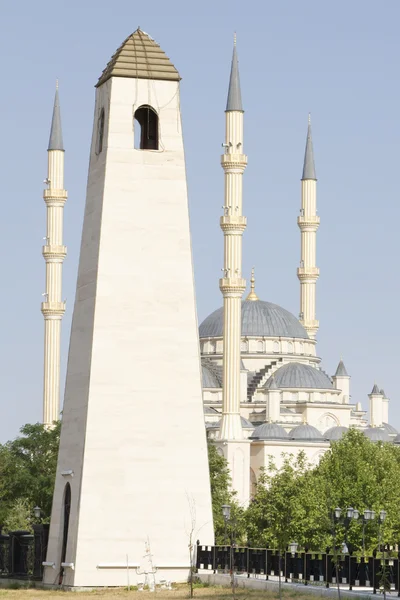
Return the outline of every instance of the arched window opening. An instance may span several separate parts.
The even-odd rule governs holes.
[[[158,116],[154,109],[147,105],[143,105],[136,110],[134,114],[135,123],[134,124],[134,145],[135,149],[148,150],[158,150],[159,146],[159,129]],[[136,127],[138,123],[140,127]]]
[[[273,347],[273,352],[275,353],[279,353],[280,349],[279,344],[279,342],[274,342]]]
[[[104,133],[105,117],[104,108],[102,108],[98,120],[97,132],[96,149],[96,154],[98,155],[102,152],[103,146]]]
[[[292,354],[293,352],[293,344],[292,342],[288,342],[288,353]]]
[[[61,556],[61,563],[65,563],[66,559],[66,555],[68,538],[69,520],[70,516],[71,502],[71,488],[70,483],[66,483],[64,494],[63,515],[63,534]],[[60,568],[59,582],[60,586],[62,584],[64,572],[64,567]]]

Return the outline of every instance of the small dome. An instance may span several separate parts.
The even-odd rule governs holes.
[[[209,415],[220,416],[221,413],[216,410],[215,408],[207,406],[204,406],[204,414]]]
[[[242,301],[241,320],[241,333],[242,337],[246,336],[255,337],[284,337],[308,339],[309,337],[306,331],[295,316],[280,306],[267,302],[259,300],[255,301],[250,300]],[[223,308],[219,308],[207,317],[201,324],[199,328],[199,332],[200,338],[218,337],[222,337],[223,333]]]
[[[363,433],[367,437],[372,441],[381,441],[386,442],[390,441],[390,437],[388,433],[384,428],[374,427],[369,427],[365,429]]]
[[[267,440],[268,439],[278,439],[289,438],[287,433],[282,426],[276,423],[264,423],[256,427],[251,437],[253,439]]]
[[[241,417],[241,422],[243,430],[244,429],[254,429],[254,425],[249,421],[243,417]],[[218,421],[209,425],[210,428],[217,428],[219,429],[221,425],[221,420]]]
[[[400,434],[399,434],[393,439],[393,443],[396,444],[400,444]]]
[[[202,367],[202,388],[221,388],[221,384],[219,380],[216,372],[207,366],[203,364]]]
[[[277,370],[267,381],[264,387],[269,388],[274,377],[277,388],[288,388],[295,389],[299,388],[314,389],[332,389],[333,387],[332,383],[329,377],[321,370],[306,364],[296,362],[292,362],[284,365]]]
[[[387,423],[383,423],[383,426],[384,428],[388,433],[389,434],[395,435],[398,434],[398,431],[391,425]]]
[[[324,434],[324,438],[325,438],[331,441],[336,441],[341,439],[344,434],[348,431],[348,428],[347,428],[343,426],[334,426],[327,430]]]
[[[289,438],[297,440],[320,440],[325,437],[314,427],[310,425],[306,424],[301,424],[292,429],[289,433]]]

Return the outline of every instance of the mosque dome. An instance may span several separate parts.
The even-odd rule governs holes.
[[[292,429],[289,433],[289,438],[296,440],[312,441],[315,440],[321,440],[325,437],[316,428],[308,424],[301,424]]]
[[[276,423],[263,423],[257,427],[254,431],[251,436],[252,439],[256,438],[261,440],[274,439],[279,439],[288,438],[288,434],[283,428],[283,427]]]
[[[241,321],[241,335],[253,337],[283,337],[309,339],[306,331],[295,316],[280,306],[267,302],[259,300],[246,300],[242,302]],[[222,337],[223,333],[223,308],[219,308],[208,316],[201,324],[199,328],[199,332],[200,338],[218,337]]]
[[[205,388],[219,388],[222,386],[221,385],[218,378],[216,373],[210,368],[204,365],[202,365],[202,387]]]
[[[334,426],[329,429],[325,432],[323,437],[331,441],[336,441],[341,439],[344,434],[348,431],[348,428],[343,426]]]
[[[391,425],[387,423],[383,423],[383,428],[386,430],[388,434],[393,435],[397,435],[398,433],[398,431]]]
[[[241,424],[243,429],[254,429],[254,425],[249,421],[243,417],[241,417]],[[211,423],[207,426],[209,426],[209,428],[214,428],[219,429],[221,425],[221,420],[220,420],[217,422]]]
[[[380,441],[387,442],[391,441],[391,439],[388,433],[384,428],[374,427],[369,427],[364,430],[364,435],[370,439],[372,441]]]
[[[266,382],[265,387],[269,388],[273,380],[279,389],[286,388],[294,389],[298,388],[315,389],[332,389],[333,387],[331,380],[323,371],[309,365],[295,362],[291,362],[284,365],[274,372],[272,376]]]

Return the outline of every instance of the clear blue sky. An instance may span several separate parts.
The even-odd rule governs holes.
[[[182,74],[182,103],[199,320],[222,304],[218,284],[222,262],[222,235],[218,224],[223,198],[223,173],[219,164],[224,128],[224,112],[234,29],[237,33],[245,117],[245,150],[250,160],[245,175],[244,213],[249,218],[244,240],[244,272],[256,266],[257,292],[262,299],[278,303],[297,315],[299,311],[299,284],[296,276],[300,239],[296,221],[300,199],[300,184],[308,111],[312,113],[314,143],[318,181],[318,208],[322,223],[318,232],[318,263],[321,273],[317,289],[317,310],[320,323],[318,350],[324,370],[333,373],[342,355],[352,379],[352,400],[368,406],[367,396],[376,380],[390,398],[391,423],[400,428],[398,389],[399,339],[399,231],[400,86],[398,74],[400,5],[398,1],[346,0],[331,3],[315,0],[224,2],[205,0],[199,3],[177,0],[144,2],[91,0],[2,1],[0,18],[0,43],[2,69],[0,170],[2,174],[1,197],[2,208],[0,249],[3,290],[1,301],[2,327],[0,340],[2,413],[0,442],[14,437],[23,423],[41,420],[42,401],[43,319],[40,312],[45,270],[41,250],[45,228],[45,207],[42,197],[55,79],[59,77],[66,160],[66,186],[70,194],[65,210],[65,242],[69,252],[64,268],[64,293],[68,308],[63,324],[63,374],[66,364],[82,223],[96,80],[115,49],[138,25],[158,41]]]

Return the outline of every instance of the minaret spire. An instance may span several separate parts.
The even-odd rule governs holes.
[[[226,111],[243,111],[241,95],[240,81],[239,72],[237,52],[236,45],[236,32],[234,35],[234,43],[231,67],[230,81],[229,83],[227,103],[226,107]]]
[[[44,190],[43,196],[47,209],[47,225],[45,241],[42,251],[46,264],[46,286],[41,309],[45,322],[44,367],[43,408],[43,423],[50,427],[54,421],[59,420],[60,404],[60,358],[61,336],[61,323],[65,310],[65,304],[62,300],[62,266],[67,250],[63,243],[62,237],[63,231],[63,210],[67,197],[67,193],[64,189],[64,149],[62,136],[58,84],[57,80],[50,136],[48,150],[48,173],[46,181],[48,188]]]
[[[53,114],[48,147],[48,150],[57,150],[64,151],[62,132],[61,121],[58,86],[59,88],[58,79],[56,81],[56,88],[54,101]]]
[[[303,169],[302,180],[316,180],[315,164],[314,159],[313,145],[312,141],[311,120],[311,115],[309,112],[308,119],[308,126],[306,144],[305,152]]]
[[[309,113],[306,145],[301,186],[301,207],[298,223],[301,233],[301,257],[300,266],[297,271],[300,282],[300,313],[299,318],[311,339],[315,339],[320,324],[316,319],[316,282],[319,276],[319,270],[316,266],[316,234],[320,220],[317,215],[316,200],[316,178],[311,129],[311,118]]]

